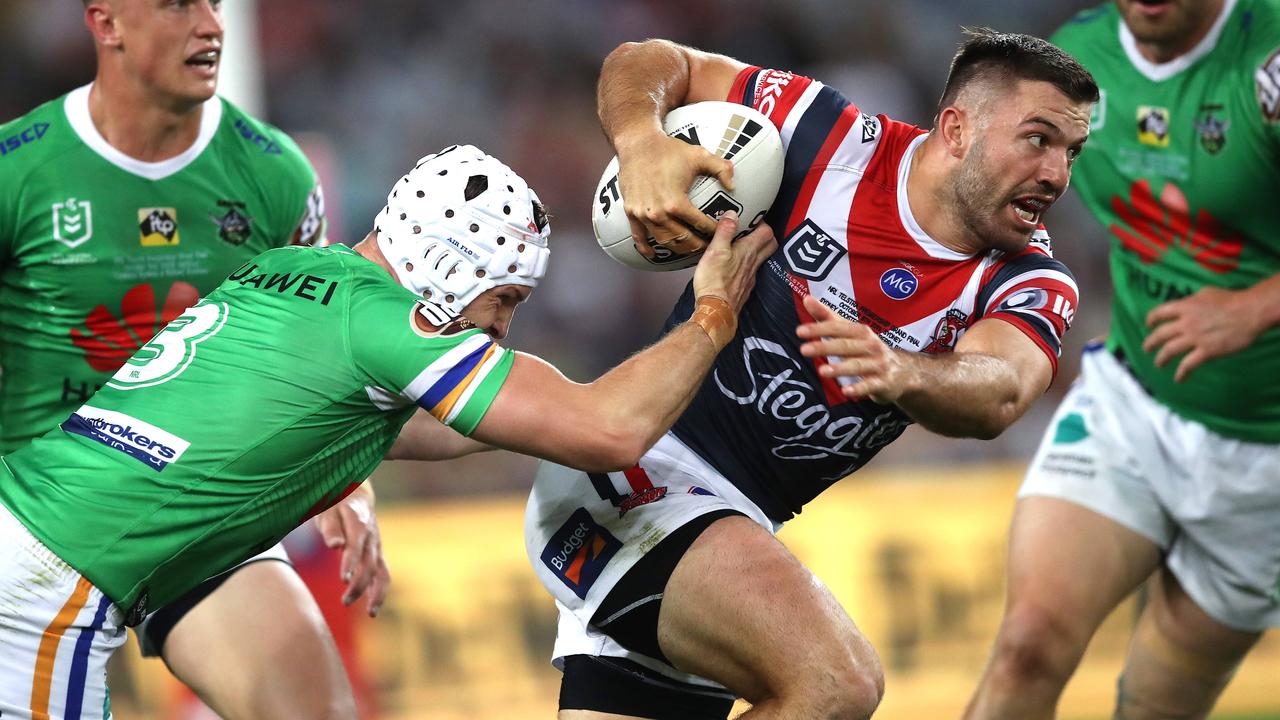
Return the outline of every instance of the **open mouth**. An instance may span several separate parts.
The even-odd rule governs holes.
[[[1013,199],[1011,204],[1017,217],[1025,223],[1034,226],[1038,224],[1043,213],[1053,201],[1047,199],[1025,196]]]
[[[186,60],[186,65],[202,69],[211,70],[215,68],[220,58],[220,50],[214,49],[198,53],[191,56]]]

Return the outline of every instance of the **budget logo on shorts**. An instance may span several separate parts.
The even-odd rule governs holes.
[[[797,275],[812,280],[820,280],[826,277],[836,263],[847,254],[847,249],[812,221],[806,218],[786,239],[784,247],[784,255],[791,270]]]
[[[137,459],[158,472],[179,459],[189,446],[189,442],[164,430],[126,414],[84,405],[62,423],[61,428],[66,432],[81,435]]]
[[[621,547],[622,543],[595,521],[585,508],[579,508],[570,516],[569,520],[556,531],[540,556],[543,563],[580,598],[585,598],[587,591],[599,576],[605,566]]]
[[[912,296],[918,287],[918,279],[908,269],[897,267],[886,271],[880,277],[880,286],[885,295],[896,300],[903,300]]]

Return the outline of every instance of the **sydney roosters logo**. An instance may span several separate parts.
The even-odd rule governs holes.
[[[1112,209],[1124,223],[1110,226],[1111,231],[1120,241],[1125,249],[1136,254],[1143,264],[1149,264],[1160,259],[1173,247],[1181,248],[1201,267],[1216,274],[1223,274],[1236,269],[1243,246],[1243,237],[1220,224],[1217,218],[1200,208],[1193,221],[1186,197],[1173,182],[1167,183],[1158,199],[1154,196],[1149,182],[1143,178],[1131,186],[1129,203],[1125,203],[1119,196],[1112,196]]]
[[[137,285],[126,292],[122,300],[118,317],[104,304],[99,304],[84,318],[83,329],[71,329],[71,343],[85,351],[85,361],[97,372],[113,372],[121,367],[125,361],[150,340],[158,330],[182,314],[184,310],[199,301],[199,293],[192,284],[177,281],[171,286],[163,304],[157,307],[154,287],[149,284]]]

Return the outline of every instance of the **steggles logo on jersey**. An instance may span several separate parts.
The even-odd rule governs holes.
[[[253,219],[243,212],[246,206],[243,202],[232,200],[218,200],[216,203],[219,208],[225,209],[225,213],[220,216],[215,213],[209,213],[209,218],[219,229],[219,237],[226,242],[236,246],[244,244],[251,235]]]
[[[74,248],[88,241],[92,236],[92,211],[90,202],[85,200],[77,200],[72,197],[61,203],[54,203],[51,207],[53,231],[53,236],[55,240],[64,244],[70,248]]]
[[[1169,134],[1170,120],[1169,111],[1165,108],[1150,106],[1139,106],[1137,112],[1137,139],[1143,144],[1158,147],[1167,147],[1169,143]]]
[[[1257,70],[1255,74],[1256,92],[1259,105],[1265,120],[1270,123],[1280,123],[1280,48],[1277,48]]]
[[[1204,269],[1217,274],[1224,274],[1237,268],[1244,241],[1242,236],[1220,225],[1219,220],[1203,209],[1198,210],[1193,223],[1185,194],[1172,182],[1167,182],[1158,200],[1153,194],[1148,180],[1142,178],[1131,186],[1129,204],[1118,196],[1112,198],[1112,209],[1128,227],[1114,224],[1109,229],[1121,242],[1125,249],[1136,254],[1142,263],[1149,264],[1163,257],[1171,247],[1179,247]]]
[[[588,590],[600,575],[604,567],[622,546],[621,542],[596,522],[585,508],[578,508],[569,518],[551,537],[540,556],[546,567],[580,598],[585,598]]]
[[[809,460],[838,456],[850,459],[849,469],[857,465],[864,452],[878,449],[895,439],[909,423],[895,418],[892,409],[866,419],[857,415],[837,417],[823,401],[824,394],[800,373],[801,367],[780,344],[758,337],[748,337],[743,340],[742,360],[749,386],[740,390],[729,387],[720,369],[716,370],[712,378],[723,395],[739,405],[753,407],[757,412],[778,423],[773,434],[774,445],[769,452],[781,460]],[[755,366],[755,358],[760,358],[760,369]],[[780,371],[775,368],[791,365]]]
[[[820,280],[826,277],[837,262],[847,254],[848,250],[811,220],[806,219],[796,228],[786,240],[784,246],[784,255],[790,268],[796,275],[812,280]]]
[[[153,286],[149,284],[137,285],[126,292],[121,302],[119,319],[104,305],[98,305],[84,318],[83,325],[87,332],[76,329],[69,331],[72,343],[85,352],[85,361],[97,372],[114,372],[163,327],[181,315],[186,308],[199,301],[199,292],[193,285],[183,282],[175,282],[170,288],[163,304],[157,307]]]
[[[140,236],[140,245],[149,247],[177,245],[180,241],[177,225],[177,213],[175,208],[139,208],[138,213]]]
[[[1230,126],[1230,120],[1218,117],[1214,114],[1224,109],[1223,104],[1203,104],[1200,109],[1201,114],[1196,120],[1194,126],[1196,131],[1199,136],[1201,145],[1210,155],[1214,155],[1221,151],[1225,144],[1225,134]]]

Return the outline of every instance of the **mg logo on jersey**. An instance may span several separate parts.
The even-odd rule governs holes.
[[[596,522],[585,508],[578,508],[552,536],[540,556],[545,566],[580,598],[585,598],[588,590],[599,576],[605,566],[621,547],[622,543]]]
[[[918,287],[918,279],[908,269],[897,267],[886,271],[880,277],[880,286],[885,295],[896,300],[903,300],[912,296]]]
[[[785,241],[784,255],[790,268],[796,275],[812,280],[820,280],[826,277],[834,265],[848,253],[847,249],[812,221],[806,218]]]
[[[1169,143],[1170,114],[1168,110],[1164,108],[1151,106],[1139,106],[1137,112],[1137,139],[1143,144],[1155,147],[1167,147]]]
[[[65,202],[55,203],[51,206],[54,239],[69,247],[74,248],[88,241],[92,236],[92,213],[90,201],[68,198]]]
[[[190,446],[189,442],[160,428],[123,413],[84,405],[60,426],[66,432],[81,435],[137,459],[158,472],[164,469],[169,463],[177,461]]]
[[[140,208],[138,214],[140,237],[140,245],[149,247],[177,245],[180,241],[177,225],[177,213],[175,208]]]

